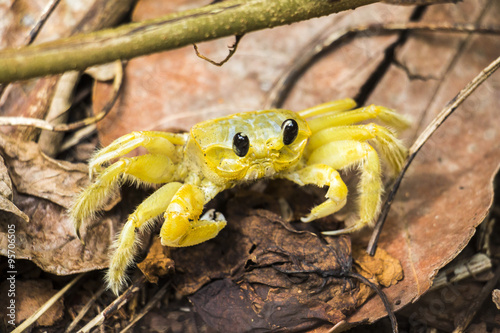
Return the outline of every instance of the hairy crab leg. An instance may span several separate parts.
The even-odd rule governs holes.
[[[126,283],[125,274],[126,270],[133,262],[139,244],[135,234],[144,230],[154,223],[156,217],[160,215],[165,211],[182,184],[178,182],[172,182],[163,186],[152,194],[136,208],[136,209],[129,217],[114,244],[114,251],[112,255],[109,269],[106,276],[108,287],[117,295]]]
[[[113,164],[107,168],[97,177],[96,181],[79,194],[71,208],[69,213],[74,223],[78,237],[80,238],[79,230],[83,221],[87,219],[92,218],[96,211],[101,210],[106,203],[108,198],[116,192],[120,184],[127,180],[139,183],[165,183],[173,180],[176,173],[176,168],[170,158],[164,155],[158,155],[149,154],[131,158],[123,158]]]
[[[175,195],[167,209],[164,215],[165,221],[160,232],[162,244],[166,246],[181,247],[196,245],[213,238],[218,234],[220,230],[226,226],[226,221],[222,214],[217,213],[212,216],[207,214],[200,218],[204,205],[213,198],[207,198],[202,189],[197,186],[189,184],[184,184]]]
[[[312,152],[306,164],[313,165],[319,163],[324,163],[335,169],[339,170],[351,167],[356,167],[360,169],[359,194],[358,204],[359,210],[359,220],[352,226],[341,230],[322,232],[327,235],[336,235],[351,232],[362,229],[363,227],[372,223],[380,208],[381,196],[383,190],[383,186],[381,178],[381,170],[380,161],[377,153],[374,148],[367,143],[353,140],[345,140],[341,141],[333,141],[318,148]]]
[[[402,116],[390,109],[379,106],[372,105],[365,107],[343,112],[326,113],[307,121],[308,124],[312,132],[315,133],[321,130],[329,127],[349,125],[363,121],[376,118],[381,120],[384,123],[394,128],[400,129],[408,127],[408,121]]]
[[[399,173],[408,154],[407,148],[403,144],[401,140],[397,139],[392,131],[382,126],[373,123],[365,125],[357,125],[330,127],[319,131],[315,133],[310,137],[307,148],[310,153],[319,147],[330,142],[335,141],[349,140],[362,141],[372,140],[376,145],[376,147],[381,154],[384,160],[388,162],[391,169],[395,174]]]
[[[352,109],[357,106],[356,102],[353,99],[347,98],[346,99],[338,100],[325,103],[303,110],[298,112],[299,115],[304,118],[308,118],[313,117],[327,113],[331,114],[335,113],[342,112]]]
[[[334,213],[341,209],[346,203],[348,190],[337,171],[328,165],[322,164],[313,164],[297,171],[286,173],[278,177],[284,178],[292,181],[299,185],[303,186],[308,184],[312,184],[320,187],[329,186],[326,196],[327,200],[319,205],[313,208],[308,216],[301,218],[302,222],[309,222],[314,220]]]
[[[174,134],[165,132],[145,131],[133,132],[117,139],[110,144],[99,151],[89,162],[90,177],[102,170],[102,165],[108,163],[112,160],[125,155],[138,147],[143,147],[148,150],[149,153],[166,155],[172,159],[174,163],[180,160],[179,152],[177,150],[176,146],[183,146],[186,141],[186,134]]]

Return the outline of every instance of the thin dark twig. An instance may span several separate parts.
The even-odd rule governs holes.
[[[146,277],[143,275],[135,281],[127,290],[101,312],[97,316],[77,332],[80,333],[90,332],[90,330],[96,326],[100,325],[108,318],[116,312],[126,304],[127,304],[134,294],[138,292],[146,281]]]
[[[32,43],[37,36],[43,26],[46,22],[57,6],[59,4],[60,0],[54,0],[49,4],[48,4],[37,23],[36,24],[31,30],[27,38],[26,37],[25,45],[28,45]]]
[[[229,52],[227,56],[222,60],[223,61],[217,62],[205,56],[200,53],[196,44],[193,44],[196,55],[200,58],[207,61],[212,64],[216,66],[221,66],[229,60],[235,53],[238,45],[241,39],[244,35],[236,35],[234,44],[228,47],[229,48]]]
[[[264,109],[280,108],[283,103],[291,88],[306,69],[313,64],[315,58],[347,38],[352,37],[371,35],[379,35],[411,30],[412,31],[426,31],[456,33],[500,34],[500,26],[479,26],[472,24],[429,23],[425,22],[407,22],[405,23],[387,23],[366,25],[362,25],[340,29],[333,27],[335,30],[331,32],[332,27],[327,28],[316,37],[306,46],[301,51],[291,62],[286,68],[284,72],[274,84],[267,94],[267,98],[263,106]]]
[[[38,21],[33,27],[24,41],[24,46],[28,45],[32,44],[32,43],[40,31],[43,26],[46,22],[58,4],[59,4],[60,0],[53,0],[52,3],[48,4],[45,10],[42,14]],[[8,85],[9,84],[0,84],[0,99],[3,94],[5,89]]]
[[[93,294],[91,298],[80,311],[73,321],[72,322],[67,328],[65,332],[68,333],[72,331],[85,315],[95,303],[105,290],[105,287],[101,287],[98,291]]]
[[[409,156],[402,170],[393,185],[386,201],[385,202],[374,229],[366,251],[373,256],[376,250],[379,237],[384,223],[386,219],[392,203],[401,183],[402,179],[416,155],[425,143],[430,137],[439,127],[468,97],[475,90],[490,76],[500,67],[500,57],[499,57],[491,63],[485,68],[457,94],[419,136],[409,150]]]
[[[489,280],[486,284],[482,289],[480,293],[471,303],[466,313],[462,318],[457,326],[453,332],[454,333],[463,333],[469,325],[472,320],[486,299],[491,293],[500,278],[500,265],[496,270],[493,278]]]
[[[369,286],[373,290],[375,291],[382,301],[385,308],[388,314],[391,324],[393,333],[398,333],[398,325],[397,320],[393,311],[391,305],[384,292],[375,284],[360,274],[353,272],[345,272],[345,276],[355,279]]]
[[[164,296],[167,291],[167,289],[170,285],[172,281],[169,281],[163,285],[160,290],[159,289],[156,293],[140,312],[133,319],[125,328],[120,331],[120,333],[124,333],[126,332],[131,328],[143,317],[147,314],[160,299]]]

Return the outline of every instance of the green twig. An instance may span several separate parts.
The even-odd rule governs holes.
[[[172,49],[195,43],[232,35],[241,35],[253,31],[274,27],[330,14],[376,2],[377,0],[228,0],[211,5],[168,15],[155,19],[121,26],[117,28],[103,30],[93,33],[76,35],[68,38],[36,45],[32,45],[17,49],[10,49],[0,52],[0,83],[4,83],[73,70],[82,70],[88,67],[113,61],[119,59],[127,59],[155,52]]]

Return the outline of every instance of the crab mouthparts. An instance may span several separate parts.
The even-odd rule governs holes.
[[[245,180],[249,181],[254,180],[260,179],[261,178],[265,178],[273,176],[276,172],[275,168],[271,162],[265,161],[267,162],[258,162],[251,165],[248,169],[245,175]]]

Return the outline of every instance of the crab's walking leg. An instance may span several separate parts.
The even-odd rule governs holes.
[[[381,178],[381,170],[380,161],[377,153],[374,148],[367,143],[353,140],[345,140],[343,141],[333,141],[318,148],[312,152],[307,163],[309,165],[313,165],[320,162],[328,165],[337,170],[353,167],[358,167],[361,173],[359,184],[359,220],[353,225],[347,228],[340,230],[325,232],[322,233],[329,235],[334,235],[351,232],[361,229],[365,226],[372,223],[380,208],[381,196],[383,190],[383,186]]]
[[[175,174],[175,167],[170,158],[164,155],[152,154],[149,154],[131,158],[123,158],[113,164],[104,170],[95,181],[80,194],[75,201],[69,212],[71,217],[74,222],[78,237],[80,238],[79,231],[81,225],[84,220],[90,218],[106,204],[107,198],[113,194],[124,180],[131,180],[136,182],[157,183],[156,184],[170,182]]]
[[[379,106],[373,105],[343,112],[327,112],[307,121],[312,132],[315,133],[323,129],[330,127],[350,125],[356,123],[366,120],[378,118],[380,120],[384,123],[396,129],[402,129],[408,127],[408,122],[405,117],[402,116],[390,109]]]
[[[125,273],[128,266],[133,262],[138,244],[136,237],[136,233],[144,230],[154,222],[156,217],[163,213],[166,210],[172,199],[182,185],[181,183],[173,182],[165,185],[156,191],[138,206],[136,210],[129,216],[114,245],[114,251],[112,255],[109,269],[106,276],[109,288],[117,295],[125,284]]]
[[[388,162],[391,169],[396,174],[400,172],[408,153],[407,149],[401,141],[395,137],[394,133],[385,127],[372,123],[365,125],[353,125],[332,127],[321,130],[313,134],[310,138],[308,144],[308,148],[311,152],[323,145],[333,141],[353,140],[360,141],[365,141],[369,140],[373,141],[384,159]]]
[[[178,162],[179,157],[176,151],[175,145],[183,145],[186,139],[183,134],[175,134],[166,132],[144,131],[136,131],[123,136],[115,140],[109,145],[98,151],[89,162],[90,177],[92,178],[93,174],[98,173],[102,170],[102,165],[107,163],[112,160],[125,155],[138,147],[143,147],[147,149],[150,154],[160,154],[170,157],[174,162]]]
[[[213,214],[209,213],[200,218],[204,205],[212,199],[212,194],[207,195],[200,187],[189,184],[184,184],[178,191],[172,200],[165,213],[165,221],[160,232],[160,236],[162,240],[162,244],[166,246],[181,247],[196,245],[206,241],[217,236],[220,230],[226,226],[226,221],[222,214],[218,213]]]
[[[112,256],[110,267],[107,274],[108,287],[116,294],[125,286],[125,272],[127,268],[133,261],[137,246],[136,233],[141,231],[151,224],[157,216],[164,212],[165,220],[160,233],[163,245],[178,247],[196,245],[214,237],[227,224],[222,214],[215,214],[211,216],[210,212],[199,218],[205,203],[212,198],[205,199],[205,195],[199,187],[192,185],[173,182],[165,185],[155,192],[136,208],[134,213],[130,215],[119,236],[115,243],[115,250]]]
[[[301,219],[304,222],[309,222],[322,217],[327,216],[336,212],[342,208],[346,204],[346,200],[348,191],[338,172],[330,166],[323,164],[313,164],[297,171],[286,173],[280,176],[281,177],[292,181],[302,186],[308,184],[316,185],[320,187],[329,186],[326,196],[327,200],[319,205],[313,208],[308,216]]]
[[[90,179],[95,173],[100,174],[95,182],[88,187],[79,195],[70,209],[69,214],[74,222],[77,234],[80,239],[79,229],[83,221],[91,217],[104,206],[108,197],[114,193],[123,180],[131,180],[135,182],[156,183],[163,183],[175,180],[173,163],[177,163],[180,158],[177,145],[180,146],[184,144],[186,139],[184,135],[161,132],[145,131],[143,132],[135,132],[122,136],[106,147],[100,150],[89,162]],[[120,157],[141,146],[147,149],[150,154],[132,158],[122,158],[114,164],[103,170],[102,165],[108,163],[112,160]]]
[[[338,100],[325,103],[303,110],[299,112],[300,116],[304,118],[314,117],[320,115],[327,113],[332,114],[341,112],[349,110],[357,106],[356,102],[353,99],[347,98],[346,99]]]

